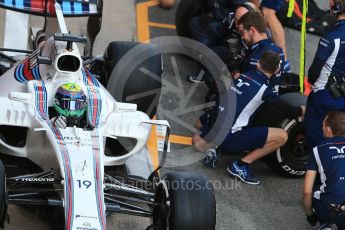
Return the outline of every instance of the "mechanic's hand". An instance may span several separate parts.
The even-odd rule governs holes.
[[[303,122],[306,109],[306,107],[304,106],[300,106],[302,114],[301,112],[301,115],[297,118],[298,122]]]
[[[60,128],[65,129],[67,126],[67,118],[63,116],[58,116],[51,119],[51,120],[54,126]]]
[[[232,76],[235,81],[239,76],[240,78],[241,73],[240,75],[240,72],[235,72],[230,74],[232,75]]]
[[[314,226],[316,225],[318,221],[318,217],[316,213],[314,212],[310,215],[306,215],[306,219],[310,225]]]

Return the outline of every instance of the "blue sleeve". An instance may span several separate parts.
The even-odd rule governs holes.
[[[262,0],[261,5],[261,7],[264,7],[278,11],[281,7],[283,3],[284,5],[284,0]]]
[[[307,165],[306,170],[309,170],[318,171],[318,167],[314,154],[312,154],[314,153],[310,154]],[[315,148],[317,148],[316,146]]]
[[[322,37],[321,38],[319,42],[317,51],[315,57],[319,58],[321,60],[326,61],[331,55],[335,47],[334,40],[331,36],[328,36],[326,35]]]
[[[275,90],[270,84],[265,91],[262,98],[265,102],[266,101],[274,102],[279,99],[278,94]]]
[[[333,52],[335,46],[334,43],[334,39],[331,38],[326,35],[321,38],[319,42],[318,48],[311,66],[310,67],[308,71],[308,80],[311,84],[315,83],[317,79],[320,75],[321,71],[324,66],[326,62]]]

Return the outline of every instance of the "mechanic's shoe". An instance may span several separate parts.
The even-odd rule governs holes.
[[[212,168],[216,168],[216,164],[219,156],[219,150],[217,149],[209,149],[206,151],[206,155],[203,159],[203,163],[207,166]]]
[[[325,224],[320,225],[319,230],[332,230],[332,225],[330,224],[325,223]]]
[[[205,83],[205,82],[202,77],[202,75],[200,76],[199,74],[191,73],[192,74],[188,74],[187,77],[187,81],[191,82],[192,83]]]
[[[240,166],[238,165],[238,161],[233,161],[230,166],[227,167],[227,171],[232,175],[240,179],[242,182],[253,185],[259,185],[261,182],[261,180],[252,175],[252,174],[248,166]]]

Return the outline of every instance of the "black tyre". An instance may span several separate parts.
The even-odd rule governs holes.
[[[264,162],[275,171],[281,175],[291,177],[299,177],[304,175],[309,154],[304,137],[304,130],[301,122],[295,119],[286,118],[286,115],[278,111],[267,104],[262,107],[256,117],[254,122],[256,126],[265,126],[283,128],[288,134],[288,140],[286,144],[271,154],[262,159]],[[280,96],[283,100],[287,102],[291,105],[297,106],[306,105],[306,97],[299,93],[288,93]]]
[[[173,172],[166,174],[163,178],[163,182],[160,183],[156,191],[156,203],[159,204],[154,211],[154,224],[156,228],[161,230],[165,229],[174,230],[192,230],[196,229],[209,230],[214,230],[216,222],[216,207],[215,198],[212,186],[205,177],[198,173],[182,172]],[[168,204],[170,200],[170,206]]]
[[[161,82],[160,80],[162,73],[162,59],[161,55],[157,55],[158,51],[156,46],[148,44],[147,45],[141,44],[147,53],[152,55],[147,59],[134,68],[134,70],[127,76],[118,76],[112,75],[112,72],[122,57],[129,51],[140,43],[134,42],[113,42],[109,44],[104,57],[108,81],[111,78],[122,78],[121,82],[125,82],[124,85],[119,84],[117,85],[113,85],[111,88],[107,85],[109,92],[117,101],[137,104],[139,110],[148,114],[152,118],[156,111],[160,94],[161,86]],[[147,73],[148,71],[158,77],[159,79],[155,79]]]
[[[191,38],[189,30],[188,25],[190,21],[193,17],[201,15],[207,11],[207,5],[206,0],[181,0],[176,11],[175,19],[176,29],[177,35],[179,36]]]
[[[6,219],[7,213],[7,209],[6,192],[6,175],[4,166],[1,160],[0,162],[0,228],[4,229],[4,224]]]

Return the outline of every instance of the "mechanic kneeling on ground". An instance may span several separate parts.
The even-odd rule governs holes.
[[[272,35],[272,39],[278,46],[282,48],[285,54],[287,54],[285,38],[285,32],[283,27],[276,15],[276,13],[281,7],[283,3],[284,5],[284,0],[252,0],[250,1],[258,6],[259,6],[264,16],[266,22],[270,30]]]
[[[323,133],[326,139],[318,146],[314,148],[308,163],[304,186],[304,204],[307,220],[314,227],[319,220],[321,226],[320,229],[331,229],[330,224],[338,224],[338,230],[345,230],[345,155],[344,151],[345,147],[345,112],[334,111],[333,112],[329,112],[323,122]]]
[[[255,11],[259,12],[259,9],[253,4],[249,2],[244,3],[236,5],[234,12],[230,12],[226,21],[224,27],[226,24],[226,31],[220,41],[216,44],[208,44],[208,47],[220,57],[227,65],[230,71],[230,72],[234,72],[239,71],[239,66],[241,62],[241,58],[244,54],[244,50],[245,48],[241,41],[241,36],[238,31],[237,25],[239,20],[245,13]],[[210,90],[214,89],[213,88],[213,78],[206,68],[200,65],[198,71],[190,74],[187,76],[187,80],[193,83],[206,83]],[[205,69],[205,77],[201,78],[199,75],[201,69]],[[192,33],[192,37],[196,40],[200,42],[200,37]]]
[[[322,123],[328,111],[345,111],[345,29],[345,0],[337,0],[335,1],[330,1],[331,5],[331,13],[337,16],[337,23],[325,34],[321,37],[315,57],[308,73],[308,80],[312,86],[312,91],[308,98],[306,113],[304,121],[306,140],[311,148],[316,146],[323,141]]]
[[[246,0],[206,0],[208,7],[210,10],[210,14],[205,14],[192,18],[188,25],[190,33],[194,39],[203,44],[209,47],[213,46],[218,45],[226,44],[226,38],[229,32],[228,27],[231,26],[231,20],[228,15],[235,11],[234,10],[236,5],[246,2]]]
[[[283,67],[279,69],[270,80],[270,84],[274,87],[280,85],[280,78],[282,74],[290,73],[290,67],[289,63],[285,61],[285,58],[283,50],[275,44],[268,38],[267,31],[267,26],[263,17],[261,13],[256,11],[249,11],[239,18],[237,23],[239,32],[241,36],[241,38],[249,47],[243,58],[240,63],[233,68],[228,65],[229,69],[232,73],[235,80],[240,74],[240,72],[246,72],[250,70],[257,70],[257,63],[261,56],[265,51],[270,50],[279,54],[280,60],[280,66]],[[205,82],[206,82],[209,89],[209,94],[217,94],[217,83],[215,79],[206,71],[204,77]],[[224,62],[226,63],[230,63],[230,57]],[[214,47],[218,50],[220,48]],[[218,52],[213,49],[217,54]],[[236,70],[236,67],[240,67]]]
[[[280,84],[280,77],[282,73],[290,72],[290,66],[285,60],[285,56],[282,48],[278,47],[267,35],[267,26],[263,17],[260,13],[256,12],[248,12],[239,19],[238,24],[238,30],[241,35],[241,39],[249,46],[248,52],[246,53],[245,60],[242,64],[241,69],[242,72],[257,69],[257,63],[263,53],[268,50],[278,53],[280,57],[281,69],[270,79],[271,85],[275,86]]]
[[[266,101],[270,103],[293,118],[303,115],[304,111],[304,107],[293,107],[281,100],[273,87],[269,84],[269,80],[279,69],[280,58],[278,54],[271,51],[265,51],[262,55],[258,63],[258,70],[248,72],[241,75],[235,80],[235,88],[230,89],[235,91],[237,97],[236,104],[236,112],[234,122],[226,137],[218,148],[212,143],[212,139],[207,136],[215,126],[208,121],[215,119],[208,119],[208,114],[203,114],[194,126],[199,129],[200,133],[196,133],[193,137],[193,146],[198,151],[207,153],[203,160],[206,165],[214,168],[219,155],[220,150],[233,153],[237,152],[252,151],[240,160],[232,162],[227,169],[229,173],[237,177],[246,183],[255,185],[260,184],[261,180],[253,176],[248,166],[258,159],[267,155],[286,143],[288,138],[287,134],[283,129],[267,127],[252,127],[251,122],[258,107]],[[212,113],[212,115],[225,117],[235,108],[221,108],[217,105],[217,113]]]
[[[71,127],[75,126],[83,129],[86,125],[86,113],[85,113],[87,105],[86,101],[86,97],[84,93],[82,88],[77,84],[73,83],[63,83],[57,90],[55,97],[55,103],[54,107],[55,111],[50,112],[51,120],[54,126],[61,128]]]

